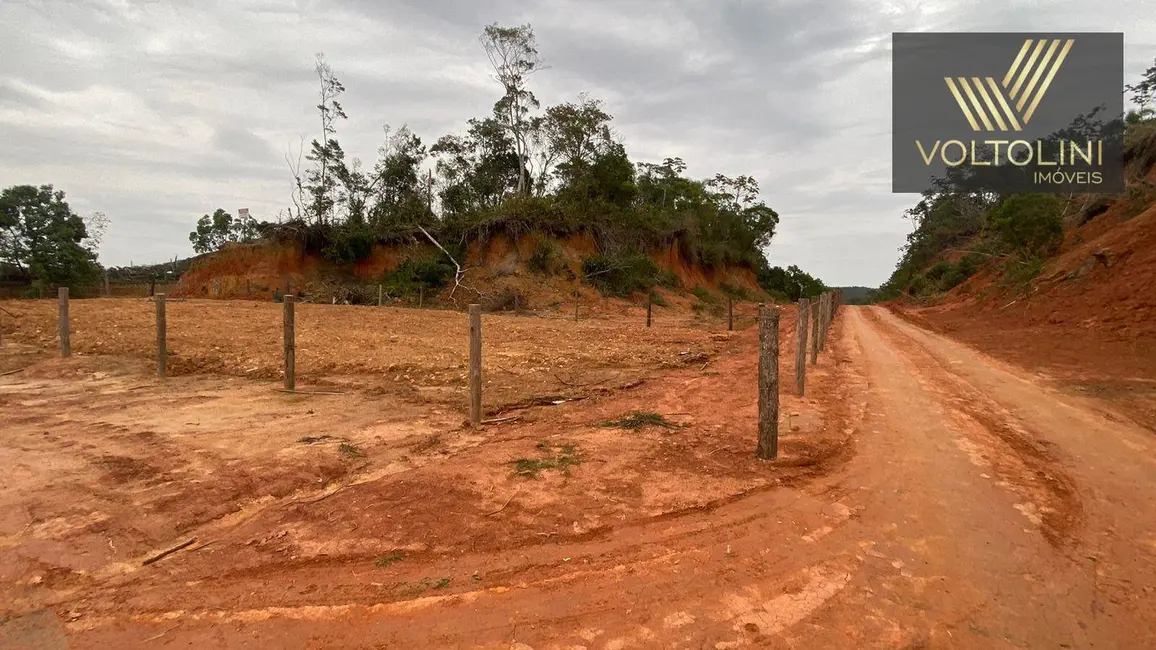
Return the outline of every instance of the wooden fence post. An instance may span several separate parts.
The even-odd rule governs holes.
[[[811,351],[811,365],[817,364],[819,348],[819,329],[821,295],[813,304],[811,310],[811,339],[810,343]]]
[[[828,340],[830,325],[833,319],[834,297],[833,292],[829,292],[827,298],[827,306],[825,314],[825,324],[823,337],[824,351],[826,348],[826,344]]]
[[[795,365],[797,390],[799,396],[805,396],[805,383],[808,331],[810,323],[810,301],[806,298],[801,298],[799,302],[797,321],[797,341]]]
[[[778,401],[779,315],[777,307],[773,305],[768,307],[761,303],[758,308],[759,344],[758,389],[758,437],[757,458],[762,459],[776,459],[778,451]]]
[[[295,391],[295,330],[294,297],[286,294],[283,298],[284,310],[284,388],[288,391]]]
[[[733,297],[728,296],[728,331],[733,331]]]
[[[160,293],[154,296],[155,303],[156,317],[157,377],[166,377],[167,348],[166,333],[166,294]]]
[[[647,328],[650,328],[652,324],[652,300],[653,294],[652,292],[648,292],[647,300],[646,323]]]
[[[383,294],[383,288],[382,284],[379,284],[378,287],[377,306],[380,307],[382,306]]]
[[[481,321],[481,305],[472,303],[469,307],[470,337],[469,360],[469,400],[470,422],[472,427],[477,428],[481,426],[482,416],[482,368],[481,363],[482,344]]]
[[[109,278],[107,269],[105,269],[103,274],[104,292],[104,297],[111,297]]]
[[[62,357],[69,357],[71,353],[70,342],[69,301],[69,291],[68,287],[59,287],[58,292],[59,320],[59,334],[61,354]]]
[[[575,307],[574,316],[575,322],[579,320],[580,291],[581,289],[581,276],[578,276],[576,281],[575,298]]]
[[[419,309],[423,308],[424,298],[424,285],[419,285]]]
[[[825,351],[825,347],[827,327],[827,313],[829,306],[829,293],[823,293],[820,298],[820,320],[819,343],[819,351]]]

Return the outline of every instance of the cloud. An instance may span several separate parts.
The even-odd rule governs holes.
[[[315,53],[323,51],[348,90],[343,101],[350,118],[338,126],[345,151],[372,165],[385,125],[408,124],[426,143],[463,130],[467,118],[487,114],[500,93],[477,39],[486,23],[533,23],[542,55],[551,66],[531,79],[543,104],[572,100],[582,91],[604,100],[633,158],[654,161],[677,154],[695,176],[751,174],[760,182],[764,199],[781,214],[779,233],[768,252],[774,264],[797,264],[832,284],[877,284],[889,276],[910,225],[900,217],[915,197],[890,194],[890,33],[896,31],[1126,30],[1127,79],[1133,79],[1156,58],[1156,22],[1143,2],[1088,3],[1080,0],[986,4],[958,0],[931,5],[910,0],[759,3],[747,0],[538,0],[533,2],[456,0],[209,0],[192,4],[166,0],[8,0],[0,5],[0,183],[54,183],[79,211],[105,211],[113,221],[100,254],[107,264],[146,263],[192,252],[186,236],[201,213],[249,206],[256,216],[269,218],[288,203],[290,180],[285,157],[317,135]]]

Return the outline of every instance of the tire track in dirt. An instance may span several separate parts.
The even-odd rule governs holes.
[[[961,428],[969,433],[989,453],[971,457],[978,464],[990,464],[1013,489],[1035,505],[1022,507],[1025,515],[1038,526],[1048,542],[1058,549],[1072,545],[1083,518],[1083,507],[1075,481],[1048,449],[1038,442],[1041,434],[1030,431],[1022,421],[996,401],[958,375],[914,339],[885,324],[875,309],[868,309],[865,317],[876,329],[917,371],[916,377],[924,389],[939,396],[941,403],[960,420]]]
[[[1021,481],[1003,487],[1037,486],[1054,509],[1052,513],[1022,509],[1022,515],[1039,517],[1041,532],[1053,553],[1034,558],[1026,566],[1038,586],[1046,585],[1051,599],[1024,609],[1041,609],[1024,623],[1036,626],[1041,622],[1064,635],[1071,647],[1156,647],[1156,524],[1156,504],[1148,496],[1156,493],[1156,459],[1150,433],[1125,419],[1105,413],[1104,406],[1089,398],[1068,396],[1051,389],[1030,373],[986,356],[963,344],[922,329],[879,308],[869,308],[872,327],[898,344],[893,347],[913,364],[923,365],[924,380],[947,385],[944,395],[972,426],[976,439],[994,441],[1006,452],[996,458],[1014,458],[1019,462],[1008,467]]]
[[[754,560],[765,554],[768,535],[789,534],[793,546],[811,551],[816,540],[848,519],[845,508],[832,518],[817,514],[833,498],[831,481],[810,482],[834,472],[854,453],[849,438],[862,407],[846,355],[839,350],[837,325],[831,337],[832,347],[819,371],[829,373],[825,381],[813,381],[814,398],[830,406],[822,425],[842,442],[827,451],[784,430],[784,457],[772,471],[783,479],[698,505],[545,543],[539,541],[510,547],[497,559],[492,554],[416,553],[407,557],[406,580],[426,575],[447,575],[463,566],[485,565],[485,586],[455,585],[429,603],[463,604],[500,608],[511,590],[552,593],[565,585],[574,588],[567,614],[545,613],[535,621],[539,629],[562,629],[603,616],[599,598],[636,573],[656,572],[659,582],[680,585],[679,566],[705,568],[720,559],[749,565],[750,574],[726,585],[728,591],[747,583],[751,593],[768,593],[756,606],[776,602],[774,585],[786,579],[799,596],[781,603],[796,613],[764,621],[764,635],[802,619],[830,595],[830,586],[851,570],[851,565],[830,565],[815,574],[809,553],[790,552],[772,563]],[[150,593],[151,605],[122,603],[102,619],[100,611],[71,629],[88,631],[127,620],[165,622],[175,615],[195,622],[225,616],[227,621],[285,620],[303,616],[329,620],[368,615],[374,611],[406,611],[407,603],[426,603],[425,598],[402,598],[366,586],[364,575],[365,557],[334,557],[273,564],[216,574],[215,584],[181,584],[190,575],[135,583],[134,590]],[[743,639],[754,638],[737,619],[751,614],[733,602],[708,616],[685,600],[698,590],[679,587],[680,596],[672,598],[669,591],[642,597],[634,606],[664,621],[657,629],[683,629],[688,610],[696,611],[694,635],[739,633]],[[703,379],[697,396],[686,394],[677,380],[642,396],[629,395],[627,403],[659,403],[671,399],[692,403],[690,411],[719,405],[714,395],[741,376],[754,376],[755,359],[748,353],[722,359],[715,366],[716,376]],[[597,422],[599,412],[624,408],[605,404],[620,396],[591,401],[574,419]],[[271,584],[318,584],[323,590],[285,598]],[[474,618],[472,632],[457,641],[478,639],[488,627]],[[528,437],[522,427],[502,427],[503,437]],[[194,601],[206,609],[165,609]],[[818,504],[803,517],[797,510],[802,502]],[[663,379],[702,374],[679,370]],[[805,487],[803,495],[778,487]],[[156,588],[167,583],[163,595]]]

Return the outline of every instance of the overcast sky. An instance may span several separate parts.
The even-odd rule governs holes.
[[[165,0],[0,0],[0,185],[54,183],[80,214],[103,210],[112,221],[100,253],[105,265],[157,262],[192,253],[187,234],[202,213],[248,207],[257,218],[271,218],[289,202],[289,173],[283,156],[304,137],[317,137],[315,52],[323,52],[347,89],[339,138],[347,153],[372,165],[384,126],[407,124],[428,144],[490,110],[500,93],[477,38],[486,23],[532,23],[549,69],[532,77],[532,88],[544,105],[572,100],[582,91],[605,101],[633,161],[681,156],[693,176],[750,174],[760,182],[764,200],[781,215],[780,227],[768,254],[773,265],[797,264],[832,285],[877,285],[889,276],[910,226],[900,215],[917,197],[890,193],[890,34],[895,31],[1124,31],[1127,81],[1133,81],[1156,57],[1156,12],[1151,1],[966,2],[815,0],[768,2],[717,0],[340,0],[331,2],[260,0],[173,2]]]

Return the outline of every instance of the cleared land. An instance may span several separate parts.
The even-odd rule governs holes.
[[[655,328],[645,329],[642,309],[630,318],[572,320],[559,317],[545,318],[487,314],[483,332],[485,407],[490,412],[534,399],[572,395],[634,383],[649,371],[699,365],[718,353],[729,338],[723,322],[714,320],[707,325],[683,316],[668,319],[657,309]],[[419,397],[423,400],[464,405],[468,355],[468,316],[457,311],[300,304],[296,306],[296,365],[299,384],[320,388],[340,386]],[[204,373],[265,380],[282,378],[282,305],[270,302],[192,300],[168,302],[167,309],[168,366],[172,375]],[[70,302],[71,344],[74,354],[154,359],[154,305],[143,299],[91,299]],[[5,339],[52,351],[57,345],[57,306],[55,300],[5,302],[10,315],[3,315]],[[739,327],[752,324],[753,305],[739,307]]]
[[[803,400],[782,389],[780,459],[756,461],[756,331],[750,327],[728,335],[717,321],[645,330],[637,317],[575,323],[561,319],[487,317],[493,354],[508,340],[511,376],[503,422],[475,431],[463,426],[465,398],[452,373],[432,399],[420,370],[409,370],[415,388],[397,388],[376,373],[317,373],[310,382],[344,386],[342,395],[309,397],[276,392],[276,347],[255,355],[206,322],[197,350],[266,359],[268,377],[197,373],[156,380],[147,353],[58,357],[22,342],[3,344],[0,363],[23,371],[0,378],[5,488],[0,498],[0,641],[16,621],[45,635],[55,620],[72,648],[171,647],[566,649],[800,647],[846,648],[1155,647],[1156,617],[1156,443],[1151,434],[1103,400],[1056,391],[1046,380],[875,308],[847,307],[838,317]],[[450,360],[432,362],[399,347],[392,362],[449,373],[464,359],[463,315],[314,306],[314,322],[331,318],[334,341],[383,321],[411,321],[409,331]],[[277,307],[221,303],[188,314],[242,324],[244,310],[263,311],[270,334],[277,333]],[[782,313],[780,380],[787,387],[793,372],[793,308]],[[598,382],[624,354],[615,343],[648,348],[633,355],[639,379]],[[569,349],[567,387],[543,361]],[[144,320],[124,340],[151,340],[151,322]]]
[[[0,370],[24,369],[0,378],[0,406],[6,421],[0,462],[10,470],[0,509],[0,577],[7,614],[51,606],[64,622],[74,647],[141,640],[172,626],[142,622],[177,607],[237,613],[278,607],[378,605],[496,589],[555,575],[556,549],[567,543],[609,544],[598,562],[630,563],[650,528],[713,510],[748,494],[822,475],[848,458],[848,402],[832,399],[835,367],[827,356],[812,376],[810,397],[783,396],[782,463],[773,468],[756,460],[755,335],[748,306],[740,312],[741,331],[727,333],[723,321],[664,323],[647,330],[642,318],[591,320],[486,315],[484,322],[486,406],[493,417],[518,418],[475,431],[464,426],[467,318],[453,311],[298,305],[298,387],[330,389],[342,395],[307,396],[279,393],[281,305],[219,301],[175,302],[168,305],[172,377],[152,378],[153,305],[141,300],[92,300],[72,302],[72,359],[55,356],[55,301],[5,303],[19,325],[6,328]],[[785,386],[793,376],[791,311],[783,311],[781,376]],[[192,544],[147,567],[142,561],[192,538]],[[841,405],[821,414],[817,399]],[[606,540],[629,538],[628,550]]]

